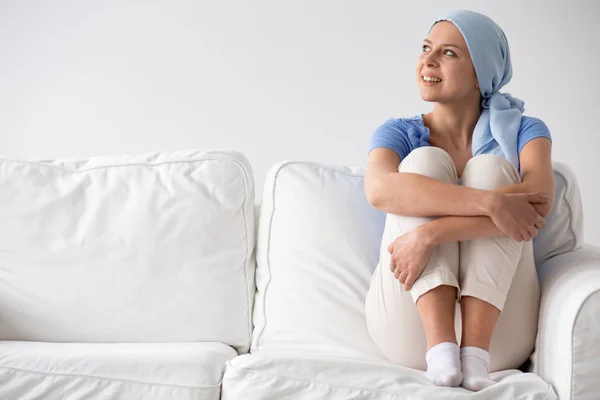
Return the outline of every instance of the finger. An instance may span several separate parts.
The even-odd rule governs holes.
[[[402,271],[401,269],[397,267],[394,272],[394,276],[397,280],[398,279],[400,274]]]
[[[392,242],[388,245],[387,249],[390,254],[393,253],[394,242]]]
[[[539,230],[539,229],[543,229],[545,226],[545,220],[541,219],[539,220],[537,220],[534,224],[535,227]]]
[[[394,272],[394,271],[396,268],[396,266],[394,262],[392,261],[390,261],[390,271],[393,272]]]
[[[524,231],[524,233],[523,231],[521,235],[523,239],[523,241],[528,242],[531,238],[528,231]]]
[[[406,271],[402,271],[399,276],[398,280],[403,284],[404,284],[408,276],[408,272]]]
[[[532,226],[528,228],[528,232],[530,236],[532,239],[536,237],[538,234],[538,232],[536,228]]]
[[[404,287],[406,291],[407,291],[411,290],[412,286],[413,285],[415,280],[414,276],[409,274],[406,279],[404,283]]]

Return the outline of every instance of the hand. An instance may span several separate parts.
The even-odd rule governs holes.
[[[423,224],[410,232],[396,238],[388,247],[388,252],[392,254],[390,264],[390,269],[394,274],[395,278],[399,279],[400,283],[404,284],[404,289],[408,291],[419,277],[429,260],[434,246],[429,240],[429,237],[422,228]]]
[[[513,193],[507,194],[501,193],[497,193],[490,209],[489,216],[501,232],[518,242],[528,241],[537,236],[539,229],[543,229],[545,225],[544,219],[535,209],[531,204],[542,204],[547,202],[547,196],[537,193]]]

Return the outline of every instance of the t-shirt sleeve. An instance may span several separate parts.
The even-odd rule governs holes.
[[[519,155],[524,146],[531,140],[540,137],[546,137],[552,142],[552,138],[550,132],[547,126],[541,119],[533,117],[525,117],[521,126],[518,136],[518,151]]]
[[[396,152],[402,161],[410,152],[410,143],[407,131],[402,120],[391,118],[375,129],[371,137],[368,149],[368,154],[374,149],[380,147],[388,148]]]

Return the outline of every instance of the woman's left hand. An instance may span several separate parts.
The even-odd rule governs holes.
[[[419,226],[410,232],[396,238],[388,247],[388,251],[391,255],[390,268],[396,278],[404,285],[404,289],[408,291],[419,277],[429,260],[434,246],[432,244],[423,229]]]

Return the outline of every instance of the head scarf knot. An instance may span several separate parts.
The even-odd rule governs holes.
[[[519,165],[517,146],[517,136],[519,131],[525,102],[499,90],[512,80],[512,69],[510,53],[507,39],[501,28],[490,18],[482,14],[468,10],[455,10],[441,16],[433,22],[429,30],[439,21],[450,21],[458,28],[465,40],[473,63],[481,94],[483,110],[473,132],[472,143],[473,156],[480,154],[497,154],[503,156],[518,169]]]

